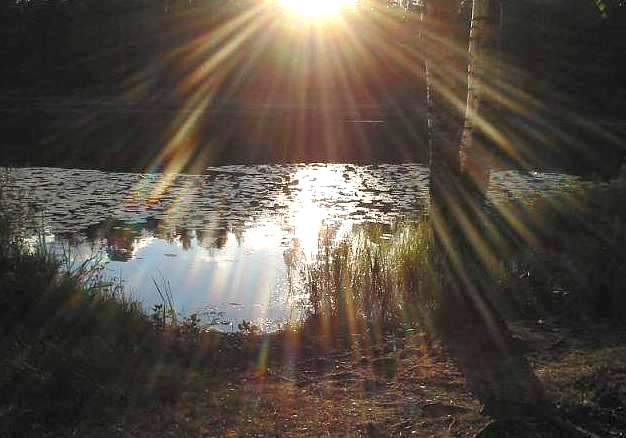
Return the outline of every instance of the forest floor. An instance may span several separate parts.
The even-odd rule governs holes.
[[[256,367],[216,379],[196,373],[174,401],[163,401],[141,415],[134,413],[118,424],[82,424],[72,432],[78,436],[130,436],[134,437],[173,436],[383,436],[473,437],[493,420],[482,413],[481,405],[466,388],[464,378],[442,344],[435,343],[427,347],[419,333],[408,333],[406,337],[388,340],[367,356],[356,355],[349,351],[329,353],[300,360],[286,361],[288,365],[272,365],[260,373]],[[626,331],[603,323],[590,323],[577,327],[551,322],[525,322],[512,324],[513,332],[526,349],[526,356],[545,387],[551,402],[564,419],[598,436],[621,437],[626,435]]]

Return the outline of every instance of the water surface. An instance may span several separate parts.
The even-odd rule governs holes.
[[[177,309],[182,314],[200,312],[220,322],[221,329],[232,330],[243,320],[250,320],[267,329],[300,316],[305,298],[290,291],[287,276],[286,258],[293,256],[314,257],[321,231],[331,229],[335,238],[341,238],[364,224],[374,223],[389,226],[399,221],[410,221],[424,212],[428,204],[428,168],[415,163],[370,165],[329,164],[221,166],[207,169],[202,175],[124,173],[54,168],[21,168],[9,170],[3,189],[5,201],[10,208],[27,205],[38,212],[36,223],[26,225],[34,232],[44,226],[46,242],[57,250],[71,248],[72,255],[78,260],[94,256],[105,262],[107,276],[121,280],[129,293],[142,301],[148,310],[161,301],[155,285],[171,288]],[[561,174],[502,171],[491,173],[488,196],[491,202],[537,194],[547,195],[574,187],[580,181],[575,177]]]

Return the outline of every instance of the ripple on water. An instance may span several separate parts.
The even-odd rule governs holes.
[[[3,187],[3,202],[9,208],[31,204],[38,212],[38,227],[43,221],[47,232],[63,243],[71,235],[73,244],[86,252],[96,247],[107,257],[112,275],[123,276],[129,289],[149,307],[156,302],[151,279],[163,274],[180,292],[175,297],[177,305],[186,312],[209,307],[219,309],[231,323],[246,320],[279,322],[289,318],[289,300],[284,293],[286,280],[285,252],[295,244],[303,251],[315,251],[320,230],[327,225],[348,233],[352,224],[372,222],[390,224],[404,217],[412,217],[427,206],[429,173],[426,167],[416,163],[367,165],[317,164],[235,165],[207,168],[204,175],[187,175],[141,174],[53,168],[21,168],[5,170],[10,175]],[[552,193],[576,186],[578,178],[562,174],[503,171],[491,173],[489,196],[494,203],[509,198],[522,198],[540,193]],[[242,303],[235,312],[227,303]]]

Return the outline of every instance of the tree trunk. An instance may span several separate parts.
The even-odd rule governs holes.
[[[461,158],[461,170],[471,184],[477,195],[484,195],[488,186],[489,172],[488,162],[489,158],[489,143],[496,140],[497,136],[492,121],[493,108],[488,100],[483,99],[488,82],[495,83],[500,79],[496,65],[497,22],[499,18],[498,2],[493,0],[473,0],[468,52],[470,61],[468,69],[467,92],[467,98],[463,131],[460,154]],[[497,86],[493,86],[490,95],[496,93]]]
[[[469,387],[483,402],[487,411],[496,417],[534,408],[544,398],[542,386],[525,359],[516,349],[510,331],[489,298],[496,286],[489,275],[498,257],[492,237],[495,227],[485,212],[484,197],[488,181],[489,170],[477,153],[486,147],[485,134],[490,132],[486,114],[489,107],[484,91],[495,34],[488,29],[493,9],[489,0],[473,0],[469,51],[463,25],[453,26],[459,20],[456,1],[451,0],[430,0],[429,13],[423,22],[423,40],[429,105],[431,218],[435,239],[433,265],[441,280],[440,308],[434,318],[436,327],[465,376]],[[470,56],[466,84],[463,72]],[[466,57],[460,59],[461,50]]]

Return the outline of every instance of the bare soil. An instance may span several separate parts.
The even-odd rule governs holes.
[[[368,436],[474,437],[494,420],[482,414],[482,406],[467,389],[464,377],[455,366],[444,345],[428,342],[422,334],[411,332],[401,338],[387,339],[384,343],[366,348],[329,352],[322,355],[302,353],[269,361],[266,367],[262,358],[248,369],[217,378],[196,374],[180,377],[188,380],[184,391],[172,401],[165,392],[153,410],[139,414],[134,413],[118,424],[97,425],[85,424],[75,431],[79,436],[129,436],[133,437],[172,436]],[[626,330],[602,323],[579,322],[577,327],[555,321],[526,321],[512,324],[512,329],[535,372],[542,382],[557,413],[567,422],[597,436],[618,437],[626,436]],[[537,431],[536,436],[563,436],[552,430]],[[499,422],[498,427],[512,430],[516,423]]]

